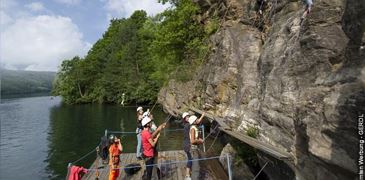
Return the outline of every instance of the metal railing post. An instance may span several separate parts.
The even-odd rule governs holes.
[[[107,138],[107,133],[108,133],[107,129],[105,129],[105,134],[104,134]]]
[[[206,126],[202,125],[202,131],[203,141],[204,139],[203,144],[203,151],[206,152],[205,141],[205,127]]]
[[[230,155],[228,153],[226,154],[227,162],[228,176],[229,180],[230,180],[234,179],[232,177],[231,164]]]

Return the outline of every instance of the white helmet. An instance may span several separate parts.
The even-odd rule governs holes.
[[[192,125],[197,119],[198,118],[194,115],[192,116],[190,116],[188,120],[189,124]]]
[[[182,115],[183,120],[187,115],[188,117],[189,113],[188,112],[184,112]]]
[[[144,117],[142,120],[141,124],[143,125],[141,126],[144,126],[150,122],[151,122],[151,119],[148,117]]]
[[[137,112],[141,110],[142,110],[144,109],[140,106],[137,108]]]
[[[149,114],[149,112],[147,111],[143,113],[143,117],[147,117]]]

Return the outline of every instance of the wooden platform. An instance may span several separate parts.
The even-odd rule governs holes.
[[[185,161],[186,159],[185,152],[181,150],[177,151],[165,151],[159,152],[158,159],[158,163],[161,163],[160,168],[163,175],[161,179],[170,179],[183,180],[185,176],[185,167],[186,163],[182,162],[177,164],[165,164],[167,163],[177,161]],[[121,156],[121,164],[120,162],[122,168],[129,164],[134,163],[138,163],[143,167],[137,173],[131,176],[127,176],[123,169],[118,179],[127,180],[125,179],[132,180],[141,180],[145,170],[144,161],[136,159],[136,153],[123,153]],[[101,158],[97,158],[90,168],[91,169],[95,169],[99,168],[99,180],[107,180],[109,175],[109,166],[102,163]],[[84,175],[83,180],[95,180],[96,175],[96,171],[90,171],[88,174]],[[157,176],[156,168],[154,168],[153,179],[158,179]]]
[[[225,123],[223,118],[216,117],[213,115],[208,113],[204,113],[206,114],[205,116],[210,119],[217,122],[219,125],[219,129],[229,135],[251,146],[268,154],[280,160],[288,161],[292,161],[294,159],[292,155],[291,154],[280,149],[270,144],[265,143],[258,140],[240,132],[234,131]],[[204,112],[194,107],[189,108],[195,112],[201,114]]]

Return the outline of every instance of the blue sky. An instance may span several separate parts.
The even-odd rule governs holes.
[[[100,38],[107,28],[111,18],[117,18],[128,17],[136,10],[142,9],[146,10],[149,15],[154,15],[171,6],[159,4],[156,0],[33,0],[0,0],[0,67],[8,69],[30,70],[43,71],[56,71],[63,60],[71,58],[77,55],[83,57],[94,43]]]

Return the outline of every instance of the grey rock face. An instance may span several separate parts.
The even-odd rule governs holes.
[[[160,101],[168,112],[177,114],[177,110],[192,106],[203,109],[226,119],[227,123],[238,131],[244,131],[251,127],[257,127],[260,131],[258,139],[292,153],[295,158],[294,162],[287,162],[295,173],[297,179],[355,179],[357,172],[358,137],[357,132],[357,117],[361,114],[365,114],[365,52],[364,47],[365,13],[365,1],[349,0],[330,0],[314,1],[312,12],[300,26],[300,19],[305,7],[298,1],[270,1],[264,13],[265,17],[263,28],[258,28],[254,25],[259,21],[254,19],[254,1],[238,0],[228,0],[223,2],[228,12],[222,29],[210,38],[213,46],[211,55],[199,74],[188,84],[172,82],[160,92]],[[278,176],[269,174],[276,172],[268,168],[265,172],[273,179]]]
[[[229,144],[227,144],[223,149],[220,156],[220,159],[219,159],[225,170],[226,171],[228,171],[227,154],[230,156],[230,160],[233,178],[235,180],[249,179],[253,179],[254,177],[255,176],[251,173],[249,168],[237,154],[237,153],[233,147]]]

